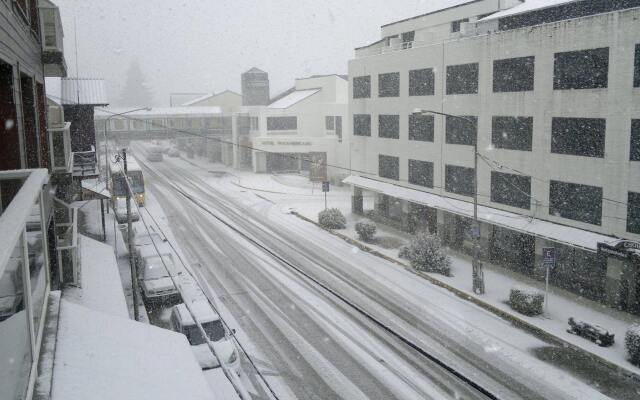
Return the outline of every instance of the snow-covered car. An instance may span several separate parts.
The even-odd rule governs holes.
[[[10,259],[4,272],[0,278],[0,322],[16,313],[23,301],[23,288],[21,275],[22,273],[21,264],[19,260],[15,259]]]
[[[190,307],[195,317],[201,325],[205,332],[216,354],[229,369],[240,375],[240,363],[237,349],[218,314],[212,308],[209,303],[203,300],[191,302]],[[203,336],[187,307],[183,302],[173,307],[170,321],[172,330],[184,334],[191,345],[193,353],[203,370],[219,367],[220,363],[209,347],[207,341]]]
[[[115,212],[116,221],[120,224],[127,223],[126,197],[117,197],[114,201],[113,207]],[[131,218],[132,222],[138,221],[140,219],[139,214],[136,207],[134,203],[135,199],[131,199]]]
[[[178,157],[180,156],[180,152],[177,148],[173,147],[168,151],[168,156],[171,157]]]
[[[163,149],[161,146],[157,145],[151,145],[147,150],[147,152],[146,157],[148,161],[155,162],[163,161]]]
[[[180,294],[173,282],[171,275],[176,276],[173,260],[171,254],[160,254],[154,253],[151,255],[143,255],[141,261],[143,271],[139,271],[139,280],[143,298],[147,304],[154,306],[160,304],[170,304],[180,300]]]

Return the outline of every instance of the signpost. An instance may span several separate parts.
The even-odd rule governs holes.
[[[555,267],[556,259],[556,253],[554,247],[543,247],[542,249],[543,261],[543,265],[546,269],[546,273],[545,298],[545,312],[547,311],[548,307],[549,278],[550,270]]]
[[[322,184],[322,191],[324,192],[325,198],[325,211],[327,208],[327,191],[328,193],[330,188],[329,183],[329,181],[323,181]]]

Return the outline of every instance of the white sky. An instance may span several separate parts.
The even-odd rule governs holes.
[[[52,0],[60,7],[65,35],[65,54],[69,76],[76,76],[74,17],[77,17],[78,67],[80,76],[106,78],[109,98],[113,105],[118,100],[126,71],[132,58],[136,57],[155,96],[155,105],[168,105],[170,92],[204,92],[240,89],[240,73],[254,66],[269,72],[272,96],[291,86],[295,78],[316,74],[337,73],[346,74],[348,60],[353,58],[353,49],[379,39],[381,25],[455,3],[462,0],[148,0]]]

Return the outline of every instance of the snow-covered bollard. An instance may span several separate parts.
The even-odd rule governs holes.
[[[543,312],[544,294],[538,290],[527,287],[515,287],[511,289],[509,299],[509,306],[516,311],[529,316],[541,315]]]
[[[451,276],[451,268],[450,270],[451,261],[449,257],[444,253],[439,236],[429,234],[426,230],[416,234],[408,246],[401,248],[399,257],[405,257],[409,260],[412,267],[419,271],[440,273],[446,276]]]
[[[629,361],[636,366],[640,367],[640,324],[632,324],[628,329],[625,336],[625,346],[629,356]]]
[[[369,221],[356,222],[355,229],[360,239],[366,242],[371,242],[374,238],[376,231],[376,223]]]
[[[318,217],[318,223],[323,227],[329,229],[344,229],[346,226],[346,220],[340,210],[336,208],[330,208],[319,212]]]

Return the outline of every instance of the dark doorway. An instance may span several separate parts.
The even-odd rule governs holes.
[[[409,232],[412,233],[427,229],[432,234],[437,234],[437,210],[427,206],[413,203],[410,203],[409,227]]]
[[[19,133],[18,130],[16,105],[14,95],[14,90],[13,69],[11,65],[4,63],[0,60],[0,170],[6,170],[21,169]]]

